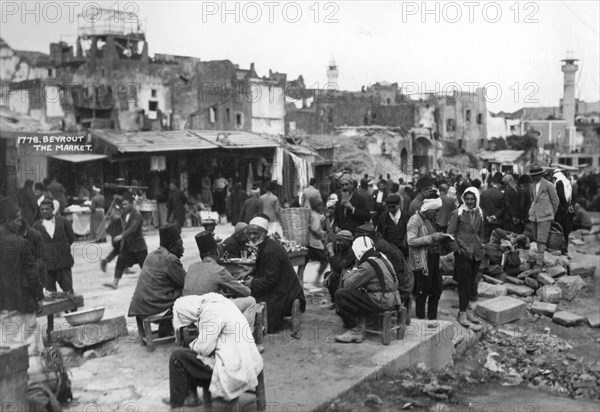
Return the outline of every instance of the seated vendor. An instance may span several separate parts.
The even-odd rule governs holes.
[[[258,376],[263,368],[263,360],[252,337],[251,329],[240,312],[231,301],[220,295],[212,293],[201,296],[185,296],[176,301],[173,308],[173,325],[176,329],[193,324],[198,328],[200,335],[185,348],[176,349],[172,352],[169,363],[170,397],[162,400],[173,408],[184,406],[199,406],[201,402],[197,393],[197,386],[208,386],[213,398],[222,398],[232,410],[237,410],[239,396],[247,390],[256,388],[258,384]]]
[[[200,232],[195,235],[195,239],[198,246],[198,248],[200,248],[199,243],[199,238],[206,235],[210,235],[214,240],[215,235],[216,221],[213,219],[206,219],[202,221],[202,229],[200,229]]]
[[[335,294],[339,288],[340,280],[343,274],[354,267],[355,261],[355,257],[352,248],[353,236],[351,232],[347,230],[342,230],[337,234],[333,251],[333,255],[331,255],[329,260],[332,271],[325,275],[325,279],[323,285],[328,288],[332,303],[326,306],[327,309],[335,309]]]
[[[246,230],[248,225],[244,222],[240,222],[235,225],[234,233],[228,238],[223,241],[223,254],[227,256],[227,258],[241,258],[242,251],[247,251],[246,240],[247,242]]]
[[[336,312],[342,319],[346,329],[345,333],[335,336],[335,341],[347,343],[354,342],[358,343],[363,342],[367,315],[379,313],[392,309],[401,304],[400,295],[395,280],[394,269],[384,256],[375,250],[373,240],[362,235],[354,240],[352,247],[357,260],[357,266],[345,275],[342,279],[342,283],[335,294]]]
[[[194,295],[203,295],[209,293],[224,293],[233,297],[237,297],[237,299],[232,299],[234,303],[247,319],[249,324],[253,326],[257,308],[255,299],[250,296],[251,292],[249,288],[236,281],[226,268],[217,264],[217,246],[215,241],[209,234],[197,238],[200,255],[203,261],[192,264],[189,268],[185,279],[183,291],[183,296]]]
[[[186,273],[180,260],[184,253],[184,249],[179,229],[173,224],[159,228],[160,247],[148,255],[144,262],[128,312],[128,317],[146,317],[158,314],[167,313],[172,307],[174,301],[182,295]],[[159,335],[166,336],[172,332],[172,326],[170,320],[159,324]]]
[[[257,257],[253,279],[246,282],[257,302],[266,302],[267,308],[269,333],[276,331],[282,326],[283,317],[291,314],[293,303],[297,298],[300,302],[300,311],[304,312],[306,305],[303,289],[289,258],[288,254],[280,243],[267,236],[269,225],[269,218],[264,214],[260,213],[250,221],[247,231],[250,246],[257,249]]]

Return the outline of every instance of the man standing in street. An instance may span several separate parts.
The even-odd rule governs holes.
[[[517,188],[517,184],[512,175],[507,175],[503,177],[502,182],[504,186],[504,193],[503,220],[502,229],[515,233],[522,233],[521,221],[519,214],[520,199],[519,198],[519,192]]]
[[[427,176],[419,178],[416,184],[416,188],[418,192],[414,199],[411,201],[408,212],[409,218],[419,211],[423,203],[423,201],[435,191],[432,179]]]
[[[346,173],[339,178],[339,183],[341,187],[341,195],[336,205],[335,212],[335,225],[341,230],[348,230],[353,233],[357,227],[363,224],[371,219],[370,211],[368,205],[364,199],[357,194],[353,187],[353,180],[350,174]]]
[[[167,205],[167,221],[169,222],[176,223],[179,227],[180,230],[185,224],[186,211],[185,207],[188,201],[187,197],[183,191],[178,187],[176,181],[172,181],[169,186],[170,190]]]
[[[266,184],[267,192],[260,197],[262,205],[262,212],[268,216],[270,224],[268,232],[271,233],[278,232],[279,223],[280,217],[280,203],[278,198],[273,192],[275,191],[276,185],[275,181],[271,181]]]
[[[30,356],[38,355],[42,348],[41,335],[37,329],[36,313],[44,296],[41,282],[39,278],[34,255],[27,241],[18,234],[22,223],[21,213],[18,207],[12,200],[5,198],[0,201],[0,343],[4,346],[14,347],[29,343],[28,350]]]
[[[532,203],[529,212],[529,219],[533,224],[533,232],[534,238],[537,243],[537,258],[536,269],[542,270],[544,267],[544,256],[546,245],[552,222],[558,209],[559,203],[559,199],[554,185],[542,177],[544,171],[538,164],[532,163],[530,169],[530,174],[532,181],[530,188]]]
[[[248,224],[252,218],[262,212],[262,203],[260,199],[260,188],[253,188],[251,191],[251,196],[243,202],[242,208],[240,212],[240,221]]]
[[[440,196],[441,201],[442,199],[442,206],[439,210],[437,218],[437,224],[440,229],[443,233],[447,233],[446,232],[452,211],[455,209],[455,199],[451,198],[448,194],[448,186],[445,184],[441,184],[439,188]]]
[[[122,208],[122,218],[124,222],[124,232],[114,238],[115,243],[120,243],[120,251],[118,256],[114,274],[114,278],[112,283],[105,283],[104,286],[114,289],[118,289],[118,284],[125,269],[133,264],[137,264],[142,268],[147,255],[147,247],[142,232],[143,217],[133,204],[133,194],[130,190],[123,195]]]
[[[53,214],[54,205],[51,200],[47,199],[41,202],[40,213],[42,220],[38,220],[33,226],[42,236],[45,246],[45,259],[47,274],[47,282],[45,286],[49,292],[57,292],[56,283],[59,284],[63,292],[69,293],[73,294],[72,268],[74,264],[74,259],[71,253],[71,246],[76,238],[70,223],[64,218]]]
[[[481,195],[480,201],[481,203],[481,209],[483,210],[485,218],[484,223],[484,235],[483,242],[488,243],[490,239],[492,231],[501,227],[503,214],[504,202],[504,195],[500,189],[502,182],[502,175],[500,172],[496,172],[492,178],[491,184]]]
[[[303,200],[302,207],[310,208],[310,198],[316,198],[322,201],[321,193],[316,187],[316,179],[311,177],[310,182],[308,187],[304,189],[302,196]]]

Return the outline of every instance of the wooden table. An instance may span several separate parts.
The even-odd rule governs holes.
[[[228,270],[233,276],[235,278],[239,280],[247,274],[249,273],[249,269],[255,265],[255,262],[241,263],[219,260],[218,264],[225,266]],[[288,253],[288,256],[292,265],[298,267],[297,274],[301,285],[303,286],[303,276],[304,272],[307,262],[307,251],[303,251],[301,252],[296,252]],[[239,267],[239,270],[235,269]]]
[[[50,335],[54,327],[54,315],[68,310],[70,311],[74,311],[84,306],[84,297],[81,295],[74,295],[73,298],[45,298],[42,302],[42,311],[36,314],[37,317],[47,316],[47,335],[49,341],[50,339]]]

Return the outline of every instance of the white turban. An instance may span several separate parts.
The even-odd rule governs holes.
[[[249,226],[257,226],[264,229],[267,233],[268,232],[269,226],[269,220],[261,216],[256,216],[249,222]]]
[[[338,201],[338,196],[335,194],[331,194],[328,199],[326,205],[327,208],[335,207]]]
[[[424,212],[428,210],[434,210],[438,209],[442,207],[442,201],[439,197],[435,199],[426,199],[424,200],[420,210],[422,212]]]
[[[362,236],[355,239],[352,245],[352,249],[355,255],[356,259],[360,260],[365,252],[373,248],[374,246],[373,240],[370,237]]]

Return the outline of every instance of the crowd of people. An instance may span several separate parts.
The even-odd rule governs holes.
[[[546,171],[533,163],[528,173],[520,176],[500,173],[486,175],[485,182],[462,175],[415,174],[411,183],[381,177],[374,182],[367,174],[357,180],[350,170],[330,177],[326,186],[313,179],[291,206],[310,207],[308,259],[319,262],[318,278],[328,290],[332,301],[322,309],[335,309],[345,329],[334,340],[345,343],[363,341],[368,316],[403,306],[410,308],[414,300],[416,318],[436,320],[443,287],[439,257],[454,253],[454,275],[458,286],[459,304],[457,317],[460,324],[474,330],[482,329],[479,318],[470,310],[477,297],[479,273],[487,245],[510,233],[537,242],[537,270],[544,271],[544,251],[552,226],[562,227],[562,250],[565,254],[569,233],[575,229],[591,229],[591,219],[577,196],[596,190],[589,179],[570,179],[560,170]],[[203,230],[195,236],[200,259],[185,270],[180,260],[185,252],[181,235],[188,198],[173,181],[168,204],[169,223],[159,228],[160,248],[149,253],[142,230],[143,218],[135,206],[135,195],[129,190],[119,197],[118,207],[107,217],[113,250],[99,265],[104,272],[110,260],[117,258],[113,281],[104,285],[116,290],[123,273],[134,264],[142,268],[127,315],[134,317],[173,315],[159,325],[159,335],[173,334],[175,328],[196,324],[201,336],[171,354],[169,367],[171,390],[165,402],[173,406],[198,404],[196,385],[208,386],[218,395],[231,402],[245,389],[254,386],[263,366],[259,351],[252,338],[229,341],[233,325],[252,328],[260,303],[266,303],[268,333],[282,329],[284,316],[298,316],[307,307],[303,288],[284,247],[269,234],[277,233],[281,207],[273,181],[262,189],[255,187],[248,198],[240,195],[236,202],[233,234],[218,245],[215,235],[216,221],[203,220]],[[38,189],[30,180],[19,193],[18,202],[2,197],[0,204],[2,322],[17,320],[32,325],[44,293],[57,293],[57,283],[65,294],[74,294],[71,269],[75,263],[70,248],[75,239],[70,223],[61,215],[67,202],[58,182],[48,182]],[[240,257],[255,256],[254,268],[240,282],[222,262],[222,257]],[[222,177],[214,196],[227,205],[227,180]],[[207,340],[202,333],[216,322],[222,327]],[[104,209],[104,199],[96,198],[94,209]],[[245,364],[240,371],[231,366],[238,360]]]

